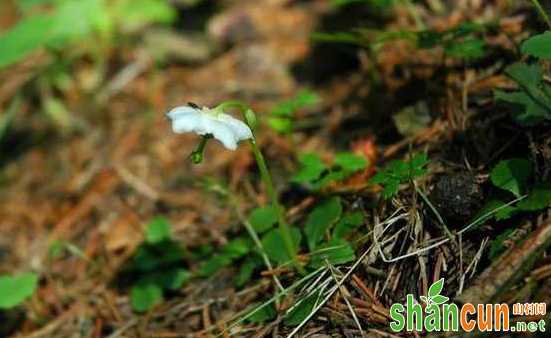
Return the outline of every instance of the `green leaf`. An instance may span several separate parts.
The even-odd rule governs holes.
[[[264,305],[261,304],[262,308],[258,310],[255,309],[250,312],[254,312],[255,313],[247,317],[246,321],[248,322],[257,323],[262,323],[272,319],[276,317],[277,313],[275,309],[272,304],[268,304]]]
[[[268,119],[268,123],[271,128],[277,132],[283,134],[290,133],[293,129],[293,127],[294,123],[292,119],[285,117],[269,117]]]
[[[284,325],[289,326],[294,326],[300,324],[312,311],[316,305],[319,297],[319,292],[315,292],[311,294],[300,300],[299,299],[300,303],[290,310],[287,314],[284,320]]]
[[[420,299],[424,301],[424,302],[428,302],[427,298],[424,296],[420,296]]]
[[[551,187],[549,183],[547,183],[533,189],[530,193],[527,198],[517,203],[516,207],[520,210],[527,211],[536,211],[544,209],[550,206],[551,202]]]
[[[132,307],[135,311],[140,312],[145,312],[149,310],[155,306],[161,303],[162,299],[162,289],[158,285],[150,284],[145,285],[136,285],[132,287],[130,292],[131,302]]]
[[[252,243],[248,238],[244,238],[240,237],[232,240],[226,244],[224,248],[222,253],[232,259],[237,259],[242,257],[251,251],[252,247]]]
[[[388,199],[395,195],[399,190],[399,186],[400,182],[398,179],[390,179],[385,182],[385,185],[382,192],[382,196],[384,199]]]
[[[16,276],[6,275],[0,277],[0,309],[9,309],[19,305],[26,299],[30,297],[34,294],[38,284],[38,276],[34,273],[24,273]]]
[[[56,21],[51,16],[45,15],[40,16],[32,16],[19,21],[16,25],[0,36],[0,69],[21,60],[32,52],[42,47],[44,47],[50,37],[50,32]]]
[[[280,228],[277,228],[270,231],[264,235],[261,241],[262,245],[267,256],[272,260],[279,263],[284,263],[292,260],[287,251],[284,239]],[[302,237],[301,233],[298,229],[294,227],[290,227],[289,230],[291,236],[292,242],[295,252],[298,250]]]
[[[516,212],[516,208],[500,200],[495,199],[487,202],[483,205],[471,219],[470,223],[473,223],[471,230],[473,230],[485,222],[493,218],[497,221],[503,220],[509,218]]]
[[[269,229],[275,224],[277,223],[278,219],[278,215],[276,210],[273,206],[269,205],[269,206],[258,207],[251,212],[247,220],[251,225],[257,233],[261,234],[265,232]]]
[[[128,29],[131,29],[148,24],[157,23],[172,23],[177,17],[177,12],[166,1],[154,0],[121,0],[116,2],[114,10],[123,26]]]
[[[346,236],[351,230],[353,228],[363,223],[364,220],[361,212],[357,211],[356,212],[350,213],[343,216],[337,223],[333,232],[333,236],[337,238],[342,238]]]
[[[542,68],[538,64],[530,65],[523,62],[516,62],[506,68],[504,72],[508,76],[514,80],[520,85],[526,89],[531,88],[537,87],[542,79],[544,72]]]
[[[220,268],[230,265],[234,261],[244,256],[251,251],[252,247],[250,240],[243,238],[236,238],[225,245],[221,253],[213,256],[202,265],[197,271],[197,275],[201,277],[206,277],[218,272]]]
[[[485,50],[484,48],[485,44],[484,40],[475,38],[470,38],[463,41],[450,41],[444,45],[444,50],[445,54],[451,57],[456,57],[468,59],[471,59],[483,57],[485,54]]]
[[[431,299],[434,304],[440,304],[444,303],[450,299],[447,297],[442,296],[438,295],[439,296],[436,296]]]
[[[490,175],[490,179],[495,186],[508,191],[509,191],[519,198],[524,189],[527,181],[531,174],[532,170],[531,164],[527,159],[519,158],[511,158],[513,159],[504,160],[498,163],[493,169]]]
[[[518,91],[509,93],[497,90],[494,93],[494,100],[505,102],[512,104],[511,109],[513,119],[520,124],[530,125],[545,122],[550,116],[550,110],[533,99],[527,93]]]
[[[321,240],[323,238],[325,231],[329,230],[340,217],[342,212],[341,198],[337,196],[334,196],[318,206],[308,215],[304,232],[306,236],[308,246],[311,252]]]
[[[410,170],[410,166],[405,162],[401,160],[393,160],[388,163],[388,171],[390,171],[396,177],[400,179],[401,180],[405,180],[409,178]]]
[[[429,296],[432,298],[436,297],[442,291],[444,283],[444,278],[441,278],[441,279],[433,284],[429,289]]]
[[[206,277],[210,276],[219,271],[220,268],[227,266],[231,264],[233,260],[226,255],[219,254],[212,257],[200,266],[196,273],[200,277]]]
[[[167,271],[156,271],[146,274],[139,279],[135,284],[140,285],[146,285],[151,284],[156,285],[164,289],[169,290],[178,290],[192,277],[192,273],[185,269],[181,268],[172,268]]]
[[[145,230],[146,242],[150,244],[157,244],[164,241],[169,240],[171,235],[171,227],[169,221],[163,217],[157,216],[150,220],[147,224]]]
[[[341,238],[333,238],[326,243],[319,245],[316,249],[312,254],[311,259],[309,265],[314,268],[318,268],[325,265],[326,259],[332,265],[338,265],[350,262],[355,260],[356,258],[355,252],[349,242]]]
[[[143,244],[138,247],[131,260],[128,266],[128,270],[145,271],[152,271],[174,263],[181,263],[184,257],[184,250],[178,243],[171,241],[166,241],[155,245]]]
[[[307,182],[311,182],[318,179],[325,170],[327,169],[325,164],[324,164],[316,153],[307,153],[302,155],[298,159],[302,166],[301,171],[293,176],[292,181],[302,183]]]
[[[105,31],[110,29],[111,23],[111,19],[109,18],[105,8],[104,0],[68,0],[61,1],[53,15],[55,23],[50,32],[50,37],[48,41],[48,47],[62,48],[67,42],[78,38],[82,38],[87,36],[95,31]]]
[[[302,91],[297,94],[297,96],[293,99],[295,107],[300,108],[307,106],[315,105],[316,104],[320,102],[321,100],[319,96],[316,92],[310,91]]]
[[[352,173],[363,169],[368,166],[369,162],[364,156],[355,155],[350,153],[340,153],[335,156],[335,165],[340,166],[344,172],[348,173]]]
[[[236,281],[237,286],[241,286],[250,281],[253,273],[255,269],[256,269],[258,265],[255,259],[251,257],[249,257],[241,264]]]
[[[547,31],[542,34],[536,35],[531,37],[522,43],[521,48],[521,52],[526,55],[528,55],[547,60],[551,60],[551,31]]]

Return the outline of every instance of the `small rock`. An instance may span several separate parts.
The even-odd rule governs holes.
[[[430,195],[430,199],[444,220],[452,225],[455,224],[462,224],[470,219],[472,215],[478,211],[481,206],[483,199],[483,194],[482,189],[478,183],[474,174],[470,172],[459,172],[440,176],[437,180]]]

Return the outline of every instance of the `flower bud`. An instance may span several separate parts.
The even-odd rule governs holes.
[[[258,120],[255,113],[250,109],[249,109],[245,111],[245,116],[244,114],[246,124],[253,130],[255,130],[258,124]]]

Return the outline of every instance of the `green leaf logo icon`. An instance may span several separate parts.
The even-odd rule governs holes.
[[[420,296],[421,300],[425,301],[429,306],[433,304],[438,305],[444,303],[449,300],[449,298],[444,296],[439,295],[443,288],[444,280],[444,278],[441,278],[440,280],[436,282],[430,287],[429,292],[429,296],[428,298],[424,296]]]
[[[429,297],[433,298],[434,297],[438,295],[441,291],[443,287],[444,280],[442,277],[441,279],[432,285],[429,290]]]

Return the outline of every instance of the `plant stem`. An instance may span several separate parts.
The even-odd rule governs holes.
[[[276,210],[280,230],[288,254],[293,261],[295,268],[302,274],[304,273],[304,269],[298,260],[292,239],[290,229],[285,219],[284,210],[283,206],[279,203],[277,195],[275,192],[271,178],[262,154],[254,138],[253,137],[250,141],[257,164],[261,174],[261,178],[265,186],[272,205]]]
[[[538,11],[540,15],[543,19],[549,28],[550,30],[551,28],[551,20],[543,8],[538,0],[531,0],[531,1]]]
[[[286,250],[292,260],[293,264],[299,273],[304,274],[304,268],[297,259],[297,255],[291,235],[290,229],[285,219],[285,211],[283,207],[278,201],[278,197],[275,191],[272,180],[261,151],[254,137],[249,140],[251,145],[256,162],[260,172],[262,181],[265,186],[270,201],[277,214],[279,226]],[[246,111],[252,111],[246,104],[234,101],[229,101],[221,104],[214,108],[216,111],[222,112],[226,108],[237,108],[241,110],[244,117],[246,119]]]

